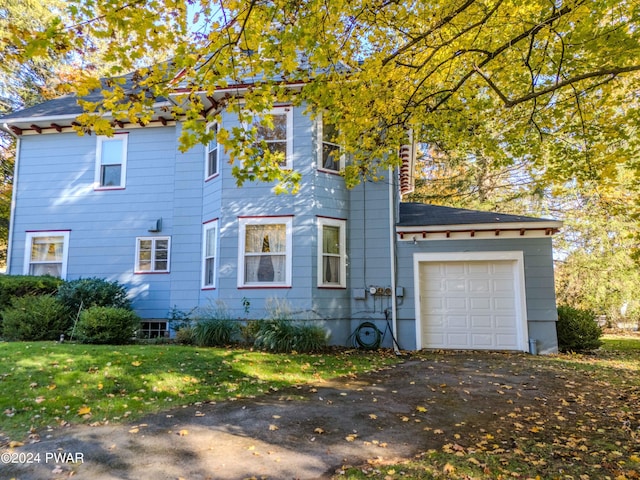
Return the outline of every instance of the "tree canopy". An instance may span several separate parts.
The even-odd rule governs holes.
[[[638,24],[640,5],[632,0],[348,0],[131,0],[95,1],[73,0],[67,4],[71,21],[54,20],[44,29],[16,29],[11,40],[11,54],[16,58],[37,58],[53,50],[81,57],[101,45],[101,63],[114,80],[104,90],[104,101],[84,104],[87,112],[81,119],[82,129],[105,133],[112,128],[111,120],[135,120],[143,123],[150,118],[153,98],[174,95],[173,114],[185,122],[181,142],[183,149],[211,139],[204,120],[215,120],[225,108],[243,115],[267,114],[276,102],[306,105],[312,114],[322,113],[340,127],[338,141],[351,158],[344,175],[349,185],[377,176],[379,170],[398,163],[396,148],[405,142],[410,129],[417,141],[473,159],[478,151],[500,165],[526,161],[530,175],[545,182],[565,181],[615,183],[618,164],[637,168],[638,80],[640,52]],[[276,158],[255,153],[255,128],[226,130],[223,124],[217,137],[231,155],[239,182],[256,178],[255,171],[263,172],[262,180],[284,179]],[[81,71],[73,88],[81,95],[100,86],[98,72],[88,68]],[[134,90],[128,90],[121,76],[133,72]]]

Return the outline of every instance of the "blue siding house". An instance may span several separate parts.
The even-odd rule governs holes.
[[[322,124],[305,115],[302,108],[284,104],[273,110],[274,128],[264,136],[286,155],[287,166],[301,172],[300,192],[294,195],[274,195],[271,183],[248,183],[238,188],[225,154],[215,143],[197,146],[184,153],[177,148],[182,122],[159,115],[146,125],[118,124],[114,136],[76,135],[72,124],[81,110],[73,97],[63,97],[1,118],[2,128],[18,139],[8,257],[8,274],[55,275],[67,279],[99,277],[118,281],[127,287],[134,306],[151,332],[171,329],[166,323],[171,309],[187,310],[219,301],[236,317],[264,318],[269,302],[286,302],[295,317],[319,322],[329,331],[332,344],[349,344],[357,331],[366,341],[367,335],[385,332],[382,345],[411,350],[424,348],[557,351],[556,317],[551,238],[561,225],[558,221],[402,202],[401,190],[411,188],[410,155],[402,171],[390,172],[384,182],[366,182],[348,191],[339,173],[340,163],[325,154],[336,147],[322,138]],[[234,114],[223,113],[222,124],[229,129],[239,123]]]

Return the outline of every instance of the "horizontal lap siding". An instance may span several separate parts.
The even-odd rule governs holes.
[[[22,142],[19,163],[17,200],[13,230],[12,274],[20,274],[23,270],[25,232],[29,230],[70,230],[70,250],[68,266],[68,279],[94,276],[120,281],[129,289],[138,312],[144,315],[164,317],[168,308],[169,288],[169,275],[133,275],[136,236],[151,236],[148,230],[157,218],[163,217],[163,232],[158,235],[171,235],[172,209],[173,170],[175,159],[175,133],[173,128],[159,129],[132,129],[128,136],[126,189],[109,191],[94,191],[96,136],[79,137],[74,134],[57,134],[27,137]]]

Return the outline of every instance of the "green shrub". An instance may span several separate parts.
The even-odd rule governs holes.
[[[83,343],[100,344],[119,344],[130,343],[135,336],[136,330],[139,328],[141,319],[137,314],[132,311],[125,308],[120,308],[97,306],[82,311],[72,337]]]
[[[100,278],[95,277],[91,278],[78,279],[66,282],[59,287],[57,297],[72,312],[78,313],[81,309],[85,310],[95,306],[119,308],[130,310],[131,306],[125,287],[120,284],[116,281],[110,281]]]
[[[10,307],[13,299],[17,297],[45,295],[55,295],[59,286],[64,282],[59,278],[48,276],[5,275],[0,275],[0,312]],[[0,333],[2,330],[2,316],[0,313]]]
[[[559,350],[563,352],[582,352],[596,349],[602,345],[600,338],[602,334],[602,329],[598,326],[595,313],[589,310],[578,309],[565,305],[558,307],[558,315],[557,330]]]
[[[10,307],[3,312],[3,320],[2,332],[5,339],[12,340],[32,341],[47,340],[58,340],[61,334],[66,333],[72,323],[72,319],[65,307],[54,297],[49,295],[41,295],[39,296],[26,296],[14,298]]]
[[[303,323],[287,319],[270,319],[259,322],[254,344],[256,348],[278,353],[295,352],[306,353],[320,350],[327,345],[328,337],[327,333],[321,326]]]
[[[194,343],[200,346],[226,346],[232,344],[239,331],[239,324],[234,320],[223,318],[205,318],[197,321],[192,328],[192,332]]]
[[[255,344],[256,337],[260,329],[260,321],[256,320],[246,320],[240,327],[240,334],[244,343],[251,345]]]

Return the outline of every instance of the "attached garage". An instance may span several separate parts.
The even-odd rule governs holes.
[[[556,311],[553,265],[552,235],[561,227],[562,221],[422,204],[401,203],[396,231],[398,238],[397,247],[398,285],[413,283],[405,292],[398,310],[398,335],[403,345],[415,341],[415,348],[467,350],[528,351],[533,344],[539,354],[557,352]]]
[[[522,254],[517,252],[477,252],[462,254],[415,254],[415,269],[418,273],[416,289],[419,293],[419,301],[417,305],[417,336],[420,348],[455,349],[527,350],[526,329],[526,301],[523,288]]]

